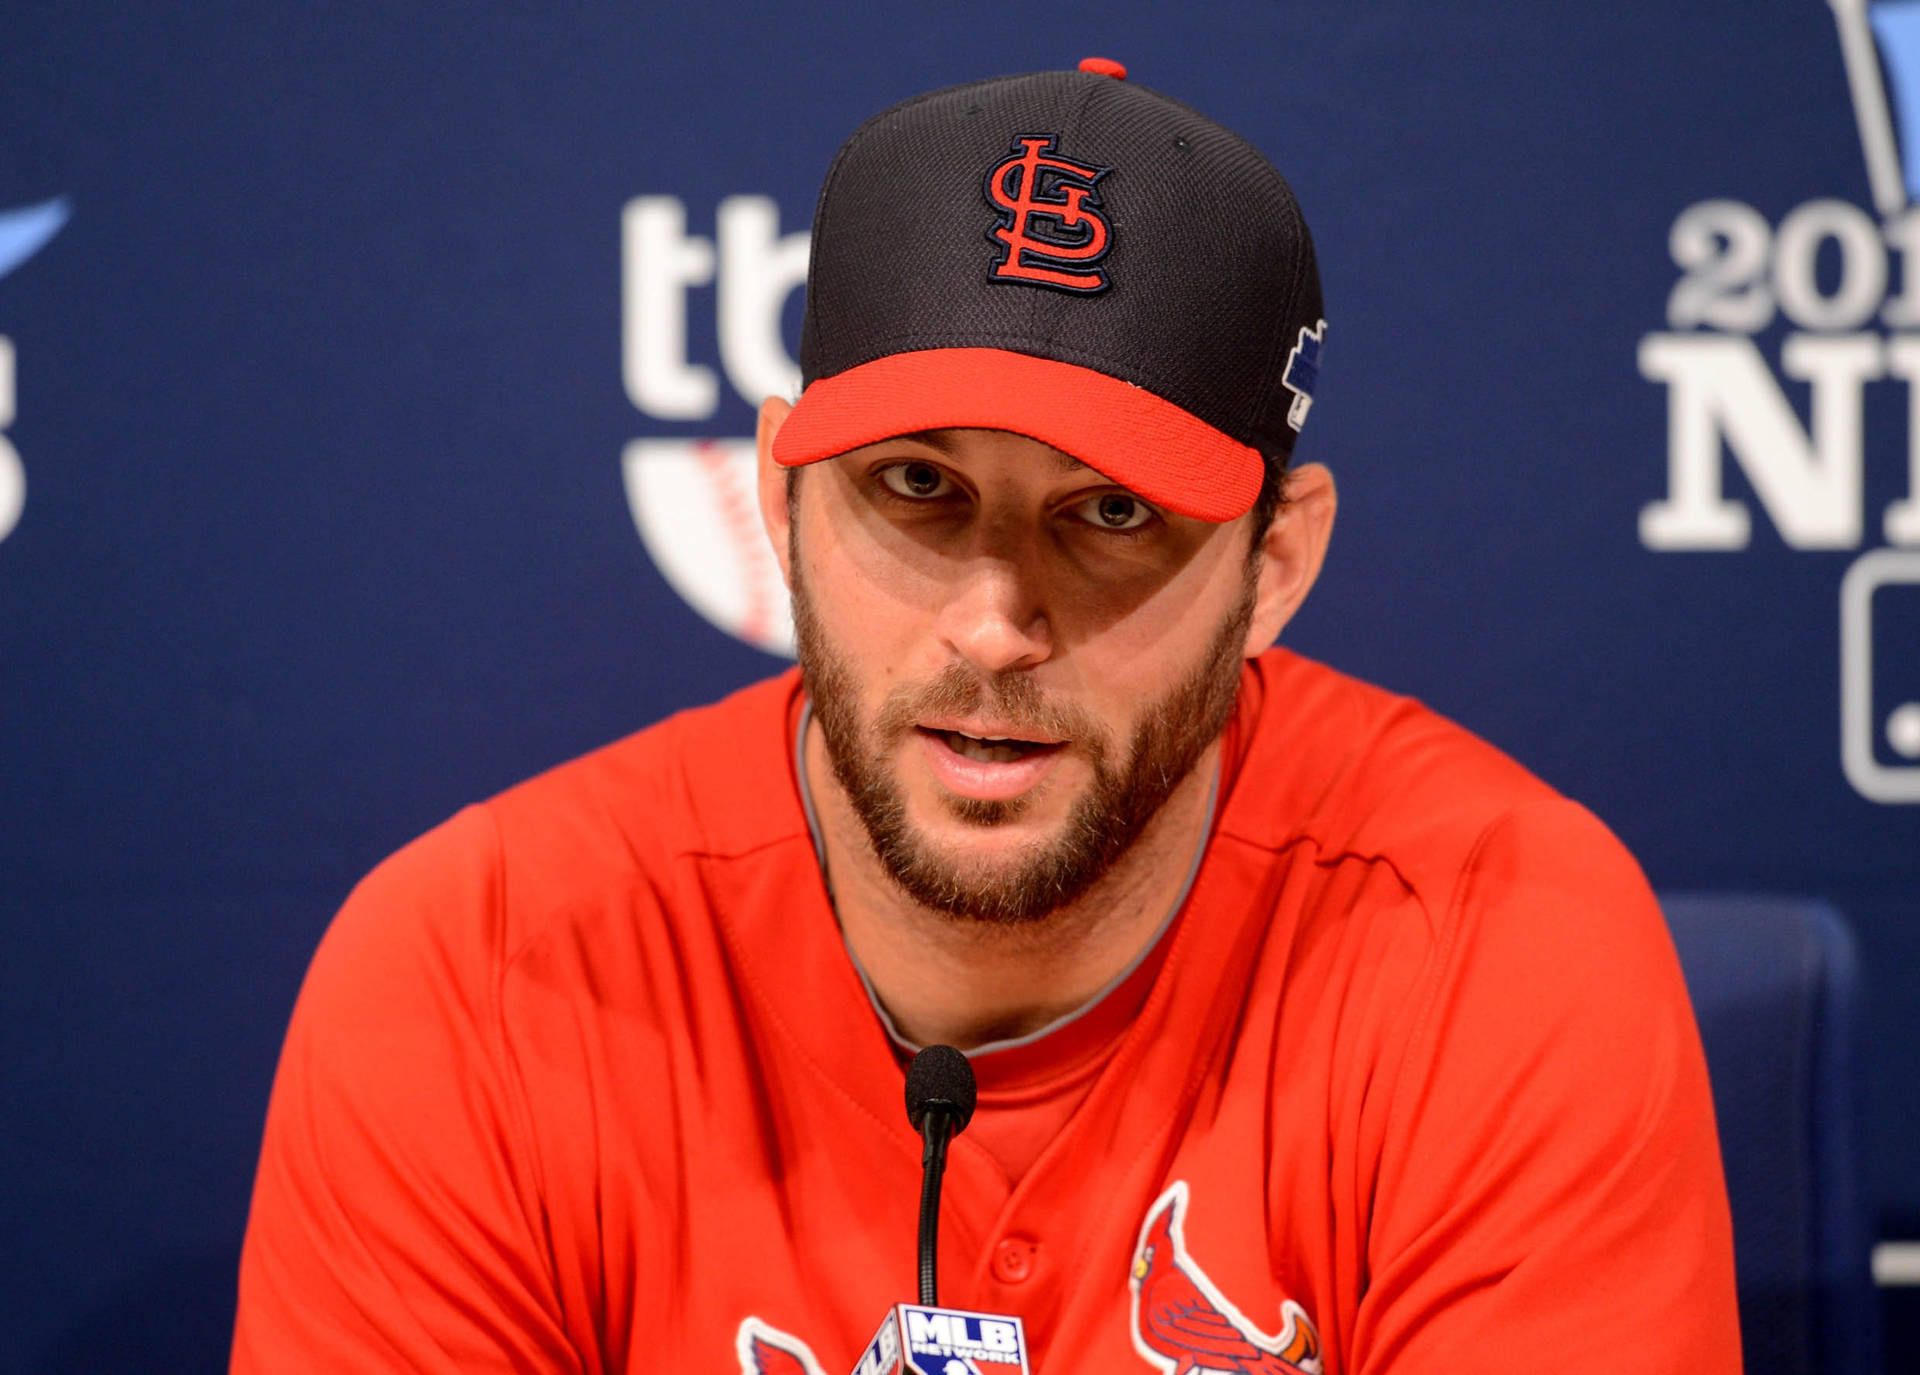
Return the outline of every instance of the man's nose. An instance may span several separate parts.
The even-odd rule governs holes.
[[[1040,586],[1040,572],[1034,559],[1015,549],[983,550],[965,563],[943,615],[943,637],[954,652],[986,674],[1034,666],[1051,656],[1052,632]]]

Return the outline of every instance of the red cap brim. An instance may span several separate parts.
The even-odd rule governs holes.
[[[985,428],[1022,434],[1060,450],[1149,501],[1179,513],[1215,523],[1233,520],[1249,511],[1260,489],[1264,466],[1261,455],[1155,393],[1092,369],[1006,350],[983,348],[950,348],[893,354],[810,384],[776,436],[772,455],[783,467],[803,465],[904,434],[947,428]]]

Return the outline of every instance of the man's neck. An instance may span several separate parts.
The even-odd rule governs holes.
[[[809,722],[802,745],[802,764],[817,816],[826,872],[844,939],[899,1035],[916,1044],[948,1043],[963,1049],[1030,1034],[1087,1004],[1132,966],[1154,940],[1186,888],[1210,818],[1210,803],[1222,745],[1216,739],[1115,865],[1078,900],[1035,923],[1010,927],[967,921],[929,910],[908,897],[880,865],[858,817],[833,773],[819,723]]]

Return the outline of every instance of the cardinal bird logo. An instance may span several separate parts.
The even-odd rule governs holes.
[[[1281,1301],[1282,1326],[1276,1335],[1260,1332],[1215,1285],[1188,1253],[1182,1225],[1190,1191],[1185,1181],[1175,1181],[1155,1202],[1140,1233],[1131,1270],[1133,1342],[1140,1355],[1166,1375],[1192,1375],[1196,1372],[1218,1372],[1222,1375],[1322,1375],[1319,1336],[1304,1308],[1291,1300]]]
[[[770,1326],[756,1317],[746,1317],[737,1331],[736,1346],[742,1375],[824,1375],[823,1368],[803,1340]]]

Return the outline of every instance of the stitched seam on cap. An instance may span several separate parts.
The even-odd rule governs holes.
[[[1054,312],[1045,340],[1050,349],[1068,320],[1065,301],[1059,299],[1059,293],[1048,291],[1035,291],[1036,300],[1029,304],[1029,321],[1033,320],[1044,307]],[[1084,125],[1087,109],[1097,93],[1106,88],[1098,84],[1089,84],[1080,97],[1070,116],[1074,141],[1077,145]],[[1111,236],[1114,232],[1109,218],[1108,231]],[[1063,127],[1061,138],[1065,141],[1067,134]]]

